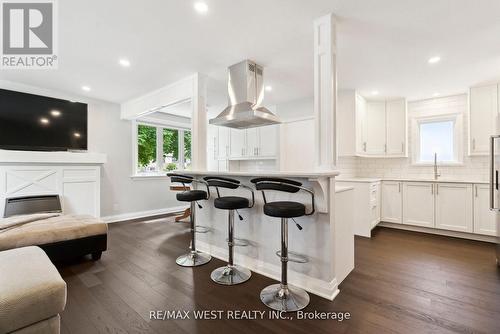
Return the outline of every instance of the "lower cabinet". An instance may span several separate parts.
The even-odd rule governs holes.
[[[435,227],[441,229],[473,233],[473,221],[472,184],[435,183],[436,215]]]
[[[490,190],[489,185],[485,184],[475,184],[474,187],[474,224],[473,232],[477,234],[482,234],[487,235],[496,236],[496,214],[489,209],[489,194]]]
[[[496,215],[489,210],[489,184],[434,182],[415,182],[383,181],[381,187],[381,221],[386,222],[469,233],[496,236]]]
[[[416,182],[405,182],[403,188],[403,224],[427,227],[435,227],[434,213],[435,211],[434,188],[434,183]]]
[[[386,222],[397,223],[402,223],[402,204],[403,206],[402,199],[402,182],[390,181],[383,181],[381,188],[381,195],[383,199],[381,205],[381,220]]]

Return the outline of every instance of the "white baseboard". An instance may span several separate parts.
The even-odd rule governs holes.
[[[327,299],[332,300],[337,296],[339,292],[337,280],[335,279],[329,282],[305,275],[305,274],[289,270],[288,273],[289,284],[302,288],[311,293]],[[258,260],[238,253],[237,260],[238,258],[237,264],[249,269],[254,272],[279,281],[281,276],[281,267]],[[197,250],[201,251],[226,262],[228,258],[228,249],[214,246],[202,241],[197,240]]]
[[[141,218],[174,213],[183,211],[189,207],[186,206],[176,206],[178,207],[173,207],[162,209],[152,210],[139,212],[135,212],[127,213],[116,215],[101,217],[106,223],[112,223]]]
[[[380,222],[377,226],[392,228],[417,232],[422,232],[432,234],[447,236],[466,239],[485,242],[496,243],[496,237],[492,236],[485,235],[481,235],[470,233],[454,231],[443,230],[439,229],[408,225],[404,225],[396,223]]]

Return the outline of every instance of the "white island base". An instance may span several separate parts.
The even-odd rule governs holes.
[[[335,181],[336,171],[313,173],[267,172],[263,173],[255,172],[250,173],[236,172],[204,172],[190,171],[184,173],[200,178],[209,175],[216,175],[236,179],[255,189],[250,179],[260,176],[273,176],[293,179],[302,183],[306,187],[314,190],[316,199],[316,213],[311,216],[306,216],[295,219],[304,228],[301,232],[290,219],[289,223],[289,251],[307,257],[308,262],[304,264],[288,262],[288,279],[289,283],[322,297],[332,300],[339,292],[338,285],[354,267],[354,258],[353,253],[354,241],[351,227],[343,225],[352,223],[335,220]],[[256,202],[254,208],[238,210],[245,220],[241,221],[235,216],[234,237],[247,241],[249,245],[245,247],[235,247],[234,259],[235,263],[263,275],[279,281],[281,274],[281,259],[275,254],[280,248],[280,219],[267,216],[263,214],[263,200],[261,192],[254,190]],[[211,199],[201,204],[203,208],[197,210],[196,224],[210,228],[208,233],[197,233],[197,249],[227,262],[228,254],[227,238],[228,230],[228,210],[215,209],[213,202],[217,195],[215,189],[211,189]],[[310,195],[304,192],[292,194],[272,191],[266,191],[267,201],[286,200],[301,202],[309,209],[311,201]],[[221,196],[233,195],[251,198],[250,192],[243,188],[233,190],[220,188]]]

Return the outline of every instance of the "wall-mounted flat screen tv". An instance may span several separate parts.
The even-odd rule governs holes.
[[[0,89],[0,149],[46,151],[87,150],[87,118],[88,108],[87,104],[65,100]]]

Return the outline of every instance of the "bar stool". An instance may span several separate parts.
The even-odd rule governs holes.
[[[190,223],[191,241],[190,252],[180,256],[175,260],[177,264],[184,267],[191,267],[200,266],[207,263],[211,260],[211,256],[207,254],[201,253],[196,250],[195,233],[205,233],[207,230],[196,231],[195,216],[196,203],[200,209],[201,205],[197,203],[197,201],[204,200],[208,200],[210,196],[208,185],[205,181],[196,179],[191,176],[183,175],[182,174],[168,173],[167,176],[170,177],[172,183],[181,183],[185,189],[187,184],[200,183],[206,186],[207,191],[201,190],[187,190],[176,194],[176,200],[184,202],[190,202]]]
[[[281,283],[270,285],[262,290],[260,296],[262,302],[267,306],[275,310],[287,312],[292,312],[300,310],[306,307],[309,303],[310,298],[307,292],[299,288],[288,285],[287,276],[287,261],[303,263],[307,263],[307,259],[296,254],[288,250],[288,219],[291,218],[295,223],[299,230],[303,230],[301,226],[295,222],[294,218],[311,215],[315,212],[314,193],[309,189],[302,187],[302,183],[293,180],[269,177],[251,179],[251,182],[255,184],[257,190],[262,191],[264,203],[264,214],[268,216],[281,218],[281,250],[275,253],[280,257],[282,266],[281,271]],[[264,190],[268,190],[292,193],[296,193],[302,190],[308,192],[312,198],[312,208],[310,212],[306,214],[306,208],[304,204],[297,202],[285,201],[267,202],[266,196]],[[289,257],[289,255],[295,255],[295,257]]]
[[[234,212],[239,209],[250,208],[254,206],[255,200],[253,190],[249,187],[240,183],[240,181],[228,178],[220,177],[208,176],[203,179],[208,183],[209,187],[215,187],[217,192],[217,197],[214,201],[214,206],[219,209],[228,210],[228,238],[227,238],[229,253],[227,265],[216,269],[211,273],[211,279],[218,284],[227,285],[234,285],[242,283],[246,281],[250,278],[251,274],[250,270],[234,264],[234,246],[246,246],[246,243],[235,243],[234,232]],[[233,189],[244,188],[251,192],[251,203],[246,197],[230,196],[221,196],[219,188]],[[242,216],[238,212],[239,219],[243,220]]]

